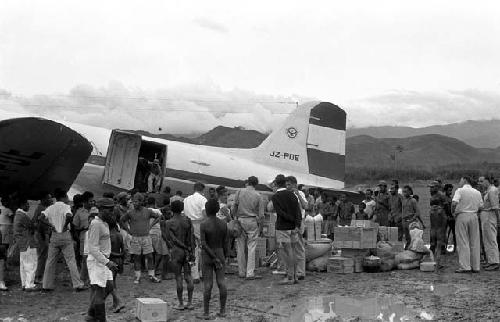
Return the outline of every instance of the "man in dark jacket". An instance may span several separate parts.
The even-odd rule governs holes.
[[[298,242],[298,235],[302,219],[297,198],[293,192],[286,189],[286,179],[284,175],[281,174],[276,177],[274,182],[277,187],[277,190],[275,194],[271,199],[273,208],[277,215],[276,228],[276,238],[280,248],[280,254],[284,263],[286,263],[287,271],[287,277],[279,283],[282,285],[288,285],[298,283],[297,276],[297,262],[296,255],[294,250],[295,248],[293,244]]]

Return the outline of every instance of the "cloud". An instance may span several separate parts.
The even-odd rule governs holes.
[[[446,124],[460,122],[468,120],[487,120],[500,118],[500,92],[470,89],[468,90],[430,91],[393,91],[374,96],[348,102],[344,106],[348,114],[349,127],[383,126],[387,125],[421,127],[439,124]]]
[[[209,29],[209,30],[221,33],[228,33],[229,29],[224,25],[220,23],[205,17],[199,17],[195,19],[194,18],[194,23],[203,28]]]
[[[143,90],[139,88],[129,88],[118,82],[113,82],[104,87],[95,87],[83,84],[73,87],[68,94],[50,95],[16,96],[6,90],[0,89],[0,114],[16,113],[34,115],[57,120],[63,120],[111,129],[117,128],[134,130],[141,129],[156,133],[185,134],[204,133],[220,125],[231,127],[239,126],[265,133],[271,132],[295,107],[295,101],[303,102],[311,100],[306,98],[264,95],[238,89],[225,91],[210,83],[187,85],[172,88],[153,90]]]

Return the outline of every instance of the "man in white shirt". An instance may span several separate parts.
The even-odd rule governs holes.
[[[41,212],[45,219],[44,224],[49,225],[52,229],[44,275],[43,280],[43,291],[50,291],[54,289],[55,272],[58,254],[62,252],[69,270],[72,281],[73,287],[76,291],[87,290],[80,278],[76,263],[73,241],[69,229],[69,225],[72,219],[71,207],[66,203],[68,199],[65,191],[57,189],[54,195],[57,202]]]
[[[499,253],[497,241],[497,227],[499,211],[499,193],[497,188],[493,184],[494,179],[487,176],[479,177],[479,184],[481,184],[484,189],[484,207],[481,211],[480,217],[481,223],[482,236],[485,253],[487,260],[487,264],[484,269],[488,271],[499,270]]]
[[[193,225],[195,238],[196,242],[195,255],[195,262],[191,269],[193,281],[195,284],[200,282],[200,273],[199,275],[201,250],[200,245],[200,225],[202,221],[206,218],[205,209],[205,205],[207,200],[202,194],[205,188],[204,184],[200,182],[194,183],[194,193],[184,199],[184,213],[187,217],[191,219]]]
[[[112,271],[118,268],[117,264],[110,260],[111,248],[109,225],[113,220],[113,215],[114,201],[109,198],[102,198],[97,201],[97,206],[99,210],[98,216],[92,221],[88,230],[87,244],[88,250],[87,264],[91,288],[90,304],[85,321],[106,321],[106,314],[105,303],[106,297],[113,291],[113,275]]]
[[[361,201],[366,205],[365,213],[366,212],[369,218],[371,218],[373,215],[376,204],[375,200],[373,198],[373,192],[371,189],[367,189],[365,193],[365,200]]]
[[[457,189],[452,200],[452,211],[456,219],[455,227],[457,240],[457,246],[459,262],[459,268],[455,273],[465,273],[472,272],[477,273],[480,269],[480,240],[479,225],[477,215],[478,211],[483,207],[483,200],[480,192],[471,187],[471,177],[463,176],[459,184],[462,188]]]

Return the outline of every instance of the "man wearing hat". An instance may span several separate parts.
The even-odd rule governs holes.
[[[97,201],[97,206],[99,210],[98,216],[91,222],[88,233],[88,238],[87,242],[88,248],[88,253],[87,264],[91,288],[89,309],[85,321],[106,321],[105,299],[110,294],[113,289],[113,277],[112,270],[116,269],[118,265],[109,259],[111,248],[109,225],[113,220],[113,215],[114,201],[109,198],[102,198]]]
[[[390,197],[387,191],[387,185],[386,181],[380,181],[378,185],[379,189],[379,194],[375,197],[376,207],[375,205],[374,215],[375,221],[381,226],[389,226],[390,201]]]
[[[442,267],[440,260],[443,246],[446,242],[446,238],[447,216],[445,210],[447,200],[441,190],[441,184],[437,181],[432,181],[428,186],[430,190],[430,220],[431,224],[430,237],[430,250],[434,253],[436,264],[438,268]]]

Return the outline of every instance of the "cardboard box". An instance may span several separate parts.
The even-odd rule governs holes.
[[[341,251],[342,257],[351,258],[355,259],[358,258],[364,258],[370,255],[370,249],[342,249]]]
[[[378,227],[378,224],[373,222],[369,220],[352,220],[351,222],[351,226],[353,227],[370,228],[374,228]]]
[[[349,239],[349,228],[351,227],[335,227],[334,230],[334,241],[348,241]]]
[[[343,248],[353,248],[353,242],[351,241],[343,241]]]
[[[350,241],[358,241],[360,242],[362,238],[363,228],[359,227],[350,227],[348,236]]]
[[[167,303],[161,299],[155,298],[137,298],[136,307],[136,316],[140,321],[145,322],[152,322],[167,321]]]
[[[265,257],[267,253],[267,239],[262,237],[259,237],[258,239],[257,237],[256,254],[260,254],[260,257]],[[257,258],[257,255],[256,256]]]
[[[276,235],[275,223],[273,222],[268,221],[263,223],[263,235],[266,237],[275,237]]]
[[[338,257],[332,257],[328,259],[327,268],[327,272],[332,273],[339,273],[343,274],[352,273],[354,272],[354,261],[352,258]]]
[[[398,241],[398,227],[388,227],[388,241]]]

